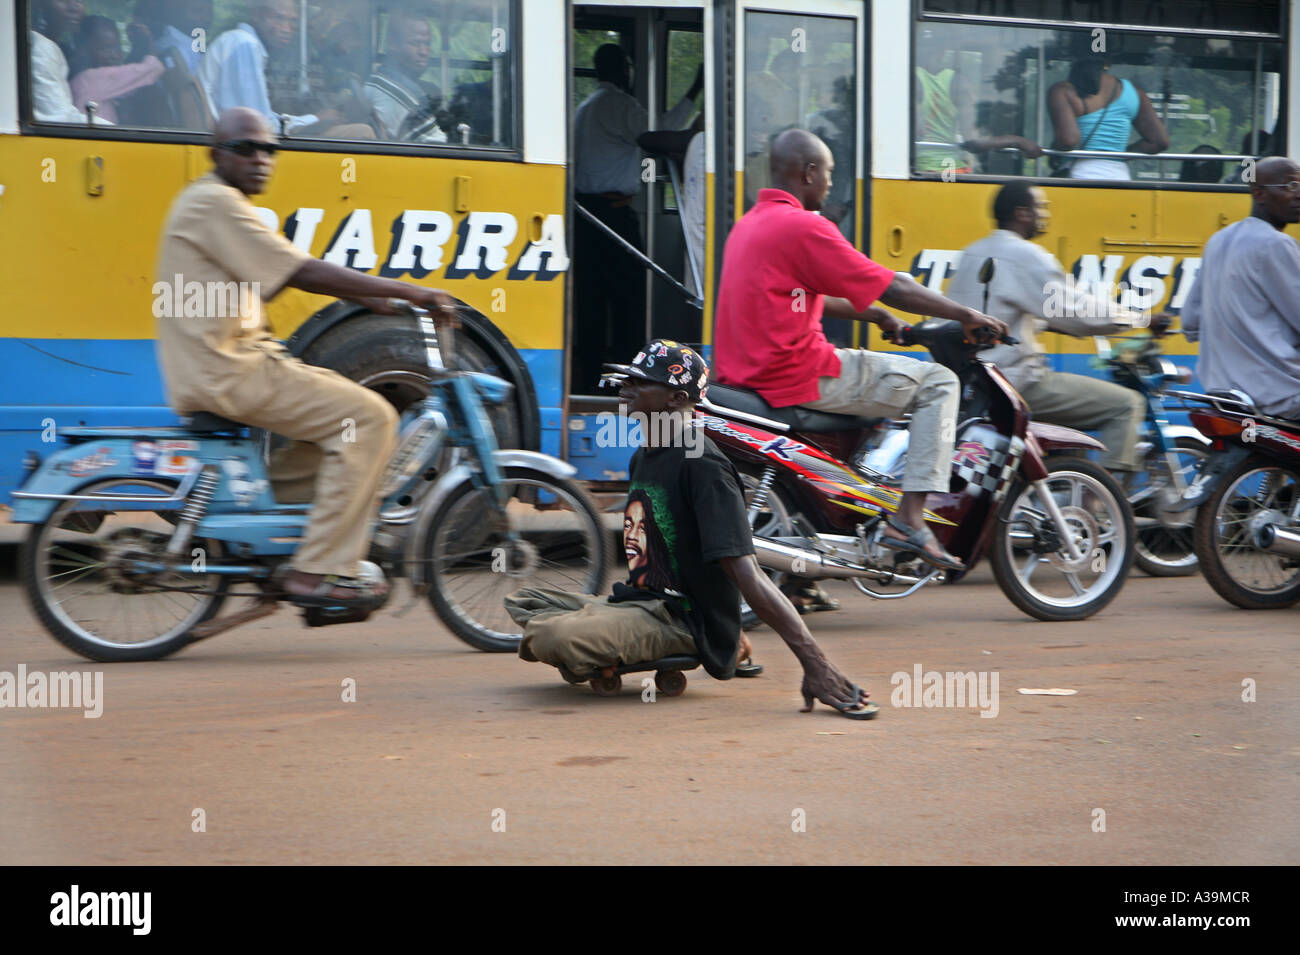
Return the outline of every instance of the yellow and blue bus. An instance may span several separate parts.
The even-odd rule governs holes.
[[[571,367],[575,343],[606,333],[576,309],[573,117],[596,82],[591,55],[603,43],[619,43],[633,62],[631,90],[653,120],[678,100],[703,65],[704,245],[700,261],[702,306],[647,266],[644,312],[625,316],[641,338],[665,336],[707,345],[726,232],[766,182],[767,143],[780,129],[802,125],[825,138],[836,158],[836,185],[825,210],[858,249],[941,290],[962,248],[991,229],[989,206],[999,184],[1021,175],[1043,181],[1053,207],[1053,229],[1039,240],[1082,282],[1123,284],[1124,304],[1178,310],[1209,234],[1248,213],[1249,156],[1299,153],[1300,105],[1291,93],[1300,47],[1296,0],[1013,0],[683,0],[584,4],[555,0],[0,0],[0,491],[18,484],[23,454],[68,424],[170,424],[153,352],[153,269],[162,218],[176,193],[208,168],[207,129],[219,96],[208,54],[232,30],[253,31],[266,54],[259,84],[285,137],[276,176],[258,204],[267,222],[312,254],[359,270],[445,287],[468,306],[465,359],[513,382],[516,400],[496,421],[504,443],[565,456],[595,488],[625,480],[627,448],[600,448],[595,417],[615,403]],[[422,355],[409,328],[357,306],[287,289],[268,309],[273,326],[305,359],[337,368],[405,405],[421,392]],[[1114,153],[1124,174],[1106,181],[1069,178],[1063,167],[1094,156],[1086,149],[1029,156],[1054,142],[1047,91],[1089,55],[1145,91],[1169,136],[1164,154]],[[669,165],[651,158],[633,202],[647,258],[690,287],[680,210]],[[1057,368],[1087,372],[1092,343],[1046,336]],[[847,326],[830,330],[843,341],[888,348]],[[1169,350],[1195,355],[1179,337]]]

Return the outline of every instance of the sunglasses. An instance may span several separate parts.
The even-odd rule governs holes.
[[[244,139],[240,140],[224,141],[217,144],[217,148],[232,152],[241,157],[250,157],[259,151],[274,157],[280,147],[276,144]]]
[[[1300,192],[1300,181],[1293,180],[1284,183],[1272,184],[1260,184],[1267,188],[1276,188],[1283,189],[1292,194]]]

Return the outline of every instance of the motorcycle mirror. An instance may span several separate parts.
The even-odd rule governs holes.
[[[995,273],[995,261],[991,256],[982,263],[979,273],[979,281],[986,285],[990,283]]]

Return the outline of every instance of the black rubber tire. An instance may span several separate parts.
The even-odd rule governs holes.
[[[662,670],[656,672],[654,679],[656,687],[659,693],[667,697],[676,697],[681,695],[685,692],[688,681],[686,674],[679,670]]]
[[[1048,473],[1075,472],[1088,476],[1101,484],[1116,501],[1124,529],[1127,545],[1121,559],[1121,566],[1110,584],[1094,599],[1076,607],[1064,608],[1045,603],[1023,589],[1007,551],[1006,538],[1011,528],[1006,517],[1025,488],[1024,481],[1018,481],[1009,493],[998,518],[990,555],[994,576],[1003,592],[1013,604],[1033,618],[1049,621],[1069,621],[1087,619],[1108,605],[1121,590],[1131,570],[1135,555],[1135,533],[1132,513],[1122,489],[1110,474],[1097,463],[1082,457],[1054,455],[1046,461]]]
[[[621,690],[622,684],[621,676],[615,675],[610,677],[596,676],[589,681],[589,685],[598,696],[611,697],[618,695]]]
[[[1243,474],[1264,467],[1290,473],[1300,482],[1300,474],[1293,470],[1278,467],[1271,459],[1260,456],[1250,456],[1222,478],[1215,490],[1197,511],[1194,540],[1201,569],[1205,578],[1215,592],[1226,601],[1244,609],[1253,610],[1283,609],[1300,602],[1300,582],[1286,589],[1269,594],[1252,590],[1234,581],[1223,565],[1218,546],[1215,515],[1228,491]]]
[[[41,623],[57,642],[84,658],[97,662],[137,662],[161,659],[182,649],[193,641],[188,634],[194,626],[211,619],[220,611],[225,599],[224,588],[213,596],[201,614],[193,620],[187,630],[161,642],[144,647],[105,645],[88,640],[67,626],[48,606],[37,578],[37,562],[44,533],[51,523],[47,521],[32,526],[22,546],[18,561],[19,579],[29,605]],[[75,493],[90,493],[101,487],[124,483],[123,477],[92,482],[78,489]],[[135,485],[151,484],[169,490],[175,488],[173,483],[142,478],[132,478],[128,483]],[[220,551],[215,542],[196,539],[193,545],[207,547],[213,554]],[[51,516],[58,514],[57,505]]]
[[[1199,568],[1199,561],[1194,560],[1182,566],[1172,566],[1153,559],[1145,552],[1141,542],[1142,531],[1138,530],[1135,540],[1135,565],[1147,575],[1155,577],[1175,577],[1190,576],[1196,574]],[[1175,446],[1179,450],[1197,454],[1203,459],[1207,452],[1206,444],[1192,437],[1180,437],[1175,440]],[[1195,554],[1194,542],[1189,550],[1189,554]],[[1189,535],[1194,536],[1194,526],[1189,529]]]
[[[427,383],[428,369],[423,341],[412,319],[402,316],[365,315],[345,322],[324,333],[306,349],[302,357],[306,363],[331,369],[357,382],[379,379],[369,386],[389,400],[400,413],[418,397],[413,376]],[[521,448],[522,428],[517,390],[503,404],[486,408],[495,431],[499,448]],[[485,372],[510,381],[510,376],[496,365],[482,348],[465,334],[456,336],[456,353],[459,367],[464,370]],[[427,384],[422,389],[427,395]]]
[[[493,631],[467,619],[456,611],[446,593],[432,553],[437,530],[444,522],[445,517],[462,498],[476,490],[471,482],[466,481],[452,491],[429,519],[429,531],[425,539],[423,556],[426,560],[429,600],[439,619],[459,638],[475,648],[489,652],[517,652],[523,632],[509,633]],[[604,530],[600,511],[584,488],[575,481],[553,478],[539,471],[528,468],[512,467],[504,470],[504,479],[528,479],[561,491],[572,499],[584,512],[594,528],[595,554],[586,592],[594,594],[603,591],[610,559],[608,537]]]

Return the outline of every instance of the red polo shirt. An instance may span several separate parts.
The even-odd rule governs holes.
[[[782,189],[760,189],[755,206],[734,226],[726,242],[718,301],[715,314],[713,369],[715,381],[755,389],[775,408],[816,401],[820,397],[818,378],[838,376],[842,365],[822,330],[823,295],[847,298],[860,312],[874,303],[895,278],[895,273],[858,252],[828,219],[804,210],[796,198]]]

